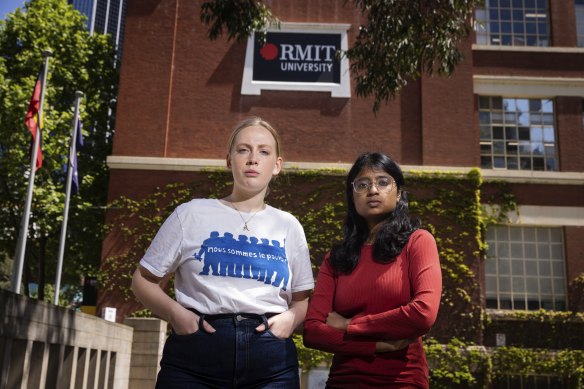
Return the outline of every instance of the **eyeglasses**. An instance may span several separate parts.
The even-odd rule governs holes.
[[[355,192],[360,194],[368,192],[374,184],[379,192],[390,192],[393,188],[395,183],[393,179],[389,177],[381,177],[376,179],[374,183],[369,180],[365,178],[354,181],[352,183],[353,188]]]

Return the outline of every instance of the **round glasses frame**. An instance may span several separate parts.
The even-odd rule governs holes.
[[[367,185],[363,182],[359,182],[355,181],[351,182],[354,192],[360,194],[366,193],[370,191],[373,186],[375,186],[379,192],[387,193],[391,192],[395,185],[395,181],[390,178],[379,178],[373,182],[369,182]],[[386,181],[390,182],[386,185],[380,185],[380,183]],[[359,186],[364,185],[366,186]]]

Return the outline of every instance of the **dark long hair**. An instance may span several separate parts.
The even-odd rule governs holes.
[[[359,156],[348,173],[346,184],[347,216],[343,228],[343,240],[331,249],[330,258],[331,264],[334,270],[341,273],[351,273],[357,265],[359,259],[361,248],[369,236],[369,228],[365,219],[357,213],[354,203],[354,192],[352,183],[361,171],[368,168],[382,170],[389,174],[396,182],[398,193],[402,192],[395,210],[389,214],[376,234],[373,251],[373,257],[376,262],[387,263],[394,261],[405,246],[411,234],[420,227],[420,221],[416,218],[410,218],[407,198],[407,194],[404,189],[405,181],[402,171],[398,164],[388,156],[382,153],[364,153]]]

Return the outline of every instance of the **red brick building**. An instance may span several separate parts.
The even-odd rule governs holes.
[[[405,170],[466,170],[480,166],[487,186],[496,179],[508,182],[519,204],[519,213],[510,215],[510,223],[488,229],[489,253],[479,280],[484,292],[483,307],[508,310],[584,310],[583,302],[569,295],[570,283],[584,272],[584,6],[581,1],[543,0],[488,2],[485,9],[477,10],[477,28],[461,46],[464,58],[450,78],[426,77],[410,84],[376,115],[372,111],[372,100],[357,98],[341,62],[337,82],[295,82],[253,81],[264,76],[249,66],[255,45],[245,42],[209,41],[206,27],[200,23],[200,1],[162,0],[135,0],[128,3],[114,146],[108,164],[111,170],[109,196],[112,200],[121,195],[141,195],[152,192],[157,186],[188,179],[205,167],[224,166],[227,139],[233,125],[245,116],[258,115],[273,123],[282,133],[286,166],[309,169],[323,167],[347,167],[361,151],[385,151],[401,163]],[[281,0],[265,2],[282,22],[282,30],[290,34],[294,48],[294,34],[337,34],[341,45],[353,42],[361,17],[351,4],[338,1]],[[295,57],[315,62],[316,54],[303,51]]]

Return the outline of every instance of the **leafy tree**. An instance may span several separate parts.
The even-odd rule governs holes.
[[[4,257],[0,259],[0,289],[9,289],[11,280],[12,268],[13,259],[7,255],[3,255],[0,252],[0,256]]]
[[[355,91],[359,97],[374,96],[373,111],[378,112],[381,102],[390,100],[410,80],[417,79],[424,73],[431,74],[435,71],[445,75],[451,74],[462,56],[457,44],[463,38],[467,36],[470,30],[470,22],[473,9],[483,1],[479,0],[452,0],[446,1],[424,0],[345,0],[345,4],[351,2],[362,13],[364,22],[360,27],[354,43],[344,54],[350,61],[351,72],[355,82]],[[211,0],[204,3],[201,9],[201,20],[210,26],[208,34],[211,39],[216,39],[226,31],[228,39],[244,40],[254,31],[259,32],[262,40],[265,36],[264,32],[269,25],[278,23],[277,19],[263,2],[258,0]]]
[[[43,62],[42,50],[50,49],[53,54],[49,64],[47,87],[45,93],[42,147],[43,151],[43,165],[36,173],[23,276],[25,294],[30,295],[27,286],[29,282],[38,282],[38,299],[44,299],[45,283],[54,280],[65,194],[64,187],[70,135],[74,111],[75,92],[80,89],[85,95],[80,108],[85,146],[79,152],[80,194],[71,198],[67,241],[63,269],[62,283],[79,284],[79,273],[86,268],[95,268],[99,265],[107,179],[105,160],[110,151],[114,116],[112,115],[117,89],[117,73],[114,47],[107,36],[98,34],[90,36],[85,27],[84,17],[64,0],[31,0],[0,23],[0,252],[13,257],[19,232],[30,169],[30,135],[23,122],[36,78]]]

